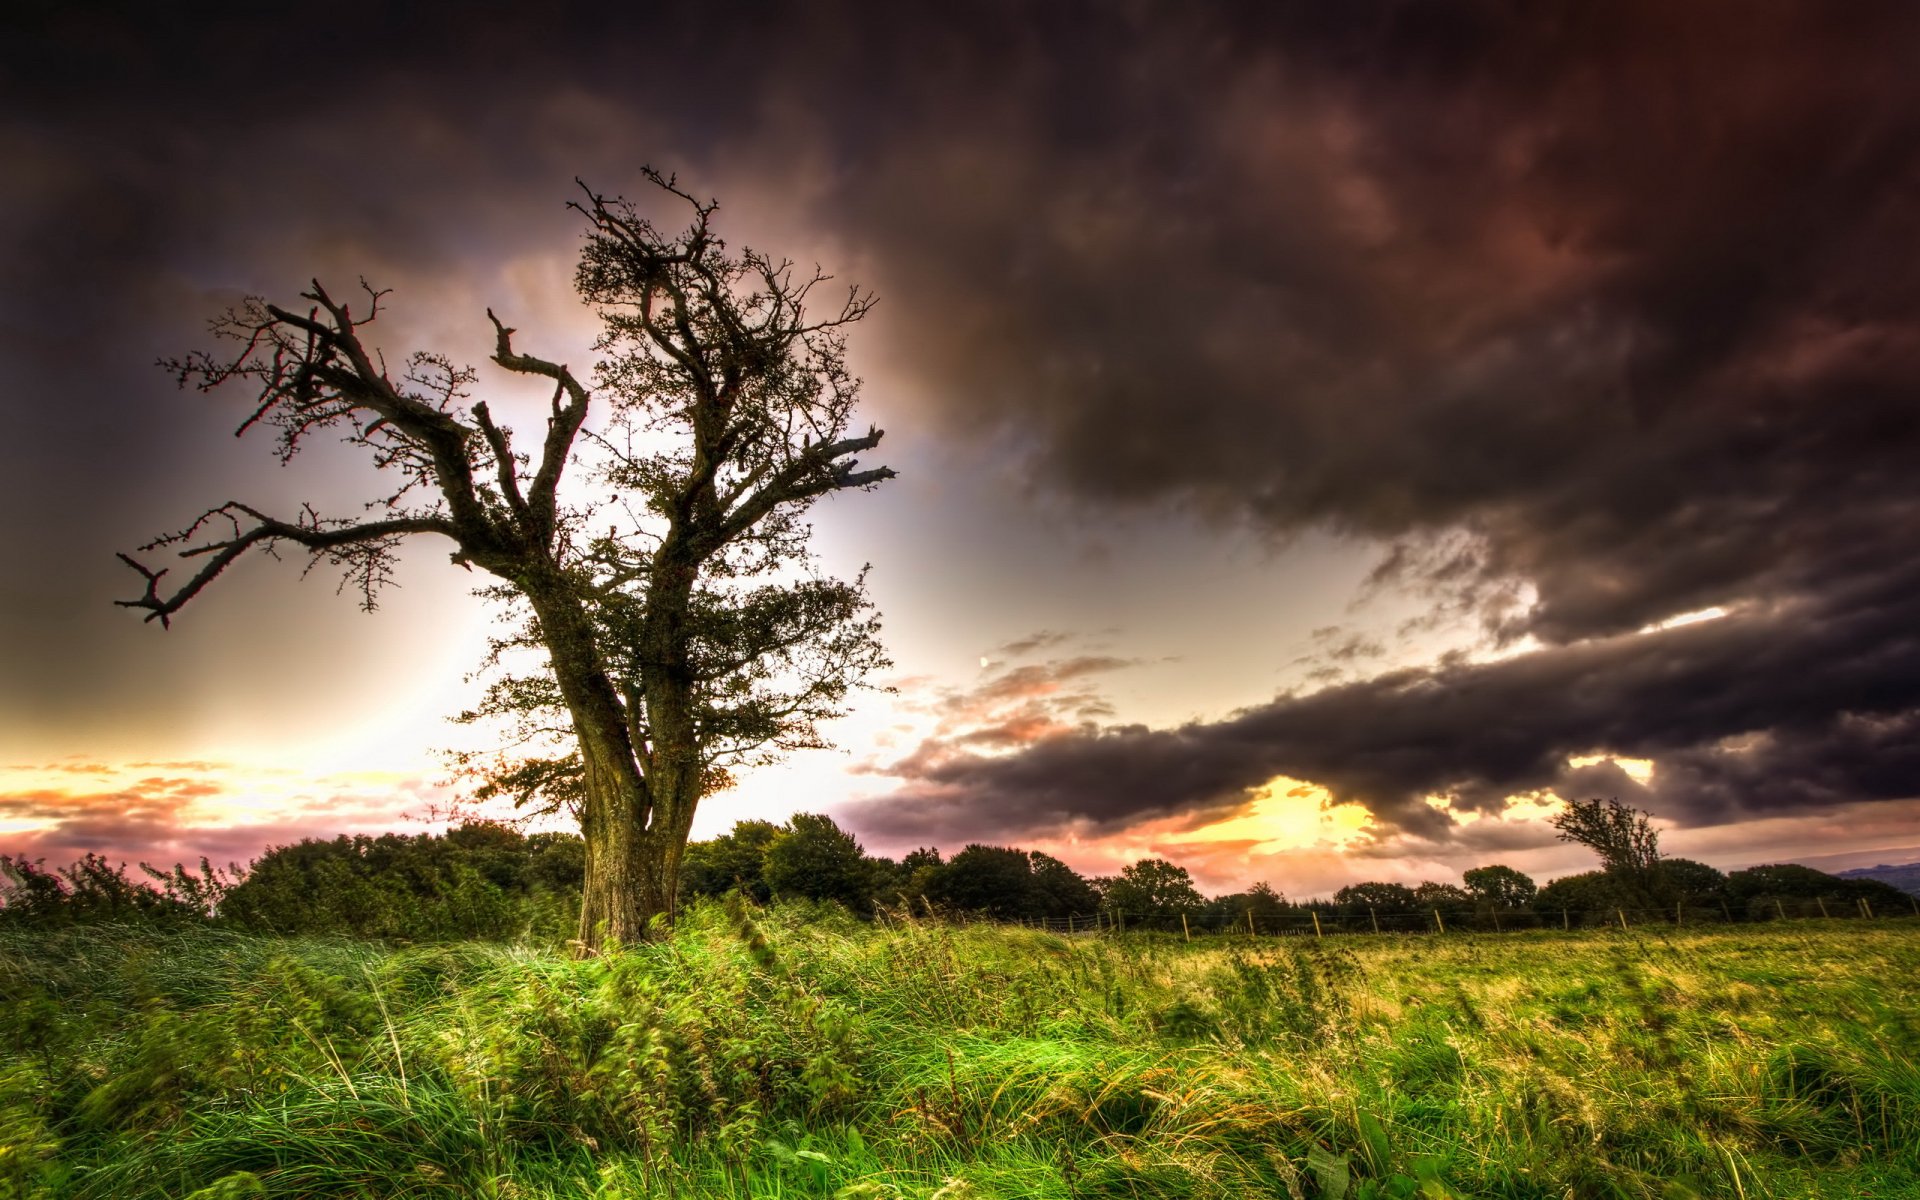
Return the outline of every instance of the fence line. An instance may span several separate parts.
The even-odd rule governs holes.
[[[1605,910],[1546,909],[1469,909],[1447,905],[1415,912],[1384,912],[1311,908],[1283,914],[1214,914],[1204,917],[1189,913],[1159,920],[1106,911],[1060,917],[1026,918],[997,922],[1057,934],[1123,934],[1129,932],[1176,933],[1186,938],[1233,936],[1316,936],[1402,933],[1509,933],[1529,930],[1752,925],[1800,919],[1872,921],[1920,916],[1920,898],[1913,898],[1912,911],[1877,912],[1863,899],[1849,907],[1839,900],[1829,906],[1822,897],[1800,902],[1776,898],[1736,908],[1722,903],[1654,909],[1616,908]]]

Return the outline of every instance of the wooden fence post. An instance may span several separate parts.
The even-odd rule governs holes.
[[[1437,907],[1431,910],[1435,920],[1438,932],[1444,935],[1445,931],[1444,922]]]
[[[1316,937],[1322,937],[1322,933],[1321,924],[1316,910],[1310,910],[1316,934]]]
[[[1377,918],[1377,914],[1374,908],[1370,906],[1369,912],[1373,933],[1379,935],[1380,931]]]
[[[1074,916],[1070,913],[1067,917],[1067,930],[1070,935],[1074,932]]]
[[[1628,924],[1623,909],[1617,908],[1616,911],[1620,921],[1621,927],[1624,930],[1628,929]]]
[[[1255,928],[1254,919],[1251,909],[1247,909],[1245,914],[1246,916],[1246,922],[1250,936],[1254,936],[1258,933]]]
[[[1568,909],[1563,908],[1563,931],[1570,931],[1570,914]]]
[[[1864,914],[1869,919],[1873,919],[1873,914],[1870,903],[1866,898],[1862,897],[1859,901]]]
[[[1776,908],[1780,918],[1783,922],[1786,918],[1783,903],[1779,897],[1776,897]]]
[[[1497,907],[1490,910],[1494,926],[1496,933],[1501,932],[1498,908]]]
[[[1181,915],[1184,939],[1188,942],[1192,940],[1187,915],[1183,911]]]
[[[1683,902],[1676,902],[1676,927],[1683,925]]]
[[[1828,918],[1829,914],[1825,907],[1823,898],[1816,896],[1816,902],[1820,911],[1822,918]]]

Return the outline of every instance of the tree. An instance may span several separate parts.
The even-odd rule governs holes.
[[[765,851],[784,831],[782,826],[765,820],[741,820],[730,831],[705,842],[691,842],[686,848],[681,871],[681,889],[685,894],[719,896],[736,888],[756,903],[766,903],[772,896],[764,877]]]
[[[1413,912],[1419,906],[1414,890],[1402,884],[1370,881],[1344,886],[1333,895],[1334,902],[1345,912],[1352,914],[1368,912],[1395,914]]]
[[[1559,911],[1612,915],[1615,909],[1636,907],[1641,895],[1637,892],[1623,887],[1620,877],[1611,872],[1595,870],[1562,877],[1550,881],[1539,890],[1534,903],[1536,912],[1547,913]]]
[[[414,535],[445,539],[457,565],[486,572],[525,625],[494,643],[495,652],[524,643],[545,657],[534,676],[496,679],[475,714],[522,720],[536,752],[497,764],[493,789],[576,811],[587,849],[579,931],[583,947],[646,937],[652,917],[672,912],[687,834],[700,798],[727,781],[727,768],[821,741],[818,722],[841,711],[848,689],[885,660],[862,582],[817,577],[811,570],[803,512],[822,495],[880,484],[891,469],[858,470],[855,455],[879,445],[881,432],[847,433],[859,385],[846,369],[844,333],[873,303],[855,288],[818,320],[805,311],[824,274],[805,275],[752,249],[731,254],[711,228],[716,207],[648,168],[647,179],[691,215],[682,233],[665,236],[625,201],[591,192],[572,205],[588,222],[575,287],[603,321],[591,387],[567,366],[519,350],[513,329],[489,312],[499,369],[552,384],[536,453],[516,448],[513,428],[470,394],[478,374],[439,354],[415,353],[397,380],[367,335],[388,294],[364,284],[365,300],[338,298],[318,282],[290,308],[251,298],[215,324],[216,334],[238,344],[232,355],[200,353],[167,364],[183,386],[243,385],[253,393],[238,432],[273,427],[283,462],[315,434],[335,434],[396,479],[374,520],[327,519],[310,507],[287,519],[232,500],[141,549],[175,551],[199,569],[176,588],[163,570],[121,555],[146,580],[143,596],[119,602],[165,624],[244,554],[293,547],[342,570],[368,610],[392,575],[398,544]],[[611,513],[562,494],[568,475],[593,477],[620,497]]]
[[[1688,905],[1719,904],[1725,897],[1726,875],[1708,864],[1682,858],[1665,858],[1658,865],[1658,881],[1663,902]]]
[[[1907,912],[1910,900],[1906,894],[1879,880],[1841,878],[1798,864],[1765,864],[1728,874],[1724,891],[1735,906],[1745,908],[1750,917],[1771,917],[1784,910],[1795,916],[1813,916],[1821,903],[1837,906],[1834,911],[1847,912],[1862,898],[1881,913]]]
[[[1499,908],[1521,908],[1531,903],[1539,888],[1532,878],[1513,868],[1498,864],[1466,870],[1462,877],[1467,889],[1477,901]]]
[[[1207,901],[1203,914],[1206,925],[1214,929],[1243,929],[1250,912],[1257,926],[1273,928],[1287,915],[1291,907],[1282,894],[1265,881],[1257,881],[1245,892],[1216,896]]]
[[[870,912],[872,877],[867,857],[857,840],[826,815],[801,813],[791,817],[787,828],[766,846],[763,869],[767,886],[777,895],[837,902],[856,912]]]
[[[1658,832],[1652,828],[1649,815],[1611,798],[1568,801],[1564,810],[1552,819],[1560,840],[1578,843],[1592,850],[1600,857],[1604,869],[1638,880],[1650,879],[1659,859]]]
[[[1464,889],[1456,885],[1434,881],[1424,881],[1412,890],[1413,899],[1421,910],[1439,910],[1443,915],[1459,919],[1471,913],[1474,898]]]
[[[933,867],[926,880],[927,895],[934,901],[962,911],[984,913],[1002,919],[1014,919],[1028,914],[1033,886],[1033,863],[1027,852],[1014,848],[969,844],[943,864]]]
[[[1177,919],[1180,914],[1202,908],[1204,901],[1192,884],[1191,876],[1185,868],[1160,858],[1146,858],[1125,867],[1119,876],[1109,881],[1103,896],[1105,906],[1130,920],[1165,922]]]
[[[1028,856],[1031,864],[1031,884],[1027,916],[1043,918],[1059,918],[1090,915],[1098,907],[1099,897],[1088,880],[1059,859],[1039,851],[1031,851]]]

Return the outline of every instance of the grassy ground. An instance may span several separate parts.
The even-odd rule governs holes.
[[[394,950],[365,944],[100,930],[0,936],[0,1197],[914,1197],[1688,1197],[1920,1197],[1920,924],[1894,921],[1705,931],[1226,941],[1064,939],[1012,929],[867,928],[833,917],[702,909],[670,941],[587,963],[532,949],[469,945]]]

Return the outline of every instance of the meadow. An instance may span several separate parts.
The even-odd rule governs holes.
[[[474,943],[426,946],[109,927],[0,934],[0,1197],[491,1197],[833,1197],[839,1200],[1024,1198],[1873,1197],[1920,1195],[1920,921],[1790,922],[1739,928],[1273,938],[1080,935],[907,921],[866,924],[827,908],[748,906],[700,904],[665,939],[582,962],[555,948]]]

